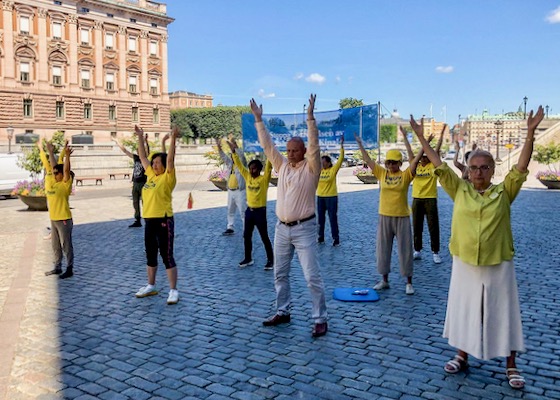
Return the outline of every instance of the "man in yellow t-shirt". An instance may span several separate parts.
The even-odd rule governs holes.
[[[234,165],[232,157],[227,156],[222,149],[220,138],[217,143],[219,155],[229,171],[229,175],[227,185],[228,196],[227,215],[227,229],[221,234],[225,236],[230,236],[234,234],[234,226],[236,209],[239,212],[243,226],[245,224],[244,217],[244,211],[247,203],[246,196],[246,187],[245,180],[237,167]],[[247,167],[247,163],[243,151],[238,148],[238,154],[243,166]],[[230,134],[230,140],[233,140],[233,134]]]
[[[359,146],[364,160],[371,169],[378,180],[380,185],[379,204],[379,218],[376,247],[377,265],[378,272],[382,275],[383,279],[373,287],[376,291],[389,288],[388,273],[389,275],[393,238],[397,239],[398,252],[401,275],[407,278],[407,283],[405,289],[406,294],[411,295],[415,293],[412,284],[413,267],[412,256],[412,237],[410,219],[410,209],[408,205],[408,189],[414,177],[421,153],[411,161],[409,168],[403,171],[399,168],[402,166],[402,153],[396,149],[389,150],[386,155],[385,168],[382,167],[369,157],[363,146],[361,138],[356,135],[356,140]]]
[[[261,237],[267,256],[267,262],[263,269],[268,270],[273,270],[273,252],[272,245],[267,232],[267,221],[266,214],[267,194],[272,172],[272,164],[267,160],[264,175],[260,174],[262,170],[263,166],[261,161],[256,159],[251,161],[246,169],[237,153],[238,147],[235,141],[228,141],[232,154],[233,161],[235,165],[239,170],[246,182],[246,197],[247,207],[245,211],[244,226],[244,242],[245,256],[243,260],[239,263],[239,267],[242,268],[253,265],[252,252],[252,237],[255,226]]]
[[[45,180],[45,188],[49,209],[49,214],[51,221],[51,239],[52,247],[55,258],[54,269],[45,273],[45,275],[59,275],[59,279],[65,279],[73,276],[74,257],[72,239],[73,222],[69,204],[69,198],[72,188],[72,180],[70,172],[70,159],[71,151],[67,143],[63,150],[64,154],[64,164],[57,164],[52,167],[43,150],[43,140],[39,140],[38,144],[43,165],[46,171]],[[62,274],[62,264],[63,252],[67,262],[67,270]],[[49,152],[51,152],[49,143]]]
[[[344,139],[343,135],[340,140],[340,155],[335,165],[333,165],[330,156],[322,156],[322,168],[316,193],[317,197],[318,229],[318,244],[324,244],[325,219],[326,213],[328,213],[331,232],[334,247],[339,246],[340,242],[337,214],[338,210],[338,197],[336,177],[344,159],[344,149],[343,147]]]

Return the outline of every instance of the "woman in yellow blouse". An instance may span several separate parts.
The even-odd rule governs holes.
[[[173,130],[168,154],[162,153],[155,153],[149,161],[146,152],[144,131],[135,125],[135,129],[138,139],[138,153],[147,177],[147,181],[142,190],[143,205],[142,210],[142,216],[145,221],[145,247],[147,259],[147,268],[148,284],[142,288],[136,293],[136,297],[141,298],[158,294],[155,284],[158,261],[158,250],[165,266],[170,286],[167,304],[176,304],[179,300],[179,294],[177,288],[177,269],[173,254],[174,242],[174,222],[172,204],[172,193],[176,185],[176,177],[174,165],[176,142],[180,132],[176,126]]]
[[[495,170],[495,162],[490,152],[475,149],[468,158],[469,181],[464,180],[455,174],[430,146],[423,135],[423,121],[419,124],[411,117],[411,125],[430,160],[436,167],[435,173],[439,178],[440,183],[455,203],[452,220],[452,230],[449,248],[453,258],[453,262],[444,331],[443,335],[449,339],[449,344],[458,349],[457,355],[443,366],[446,372],[453,374],[468,368],[468,355],[487,360],[497,357],[506,357],[506,375],[510,386],[515,389],[523,389],[525,382],[516,366],[516,352],[525,350],[513,260],[514,252],[510,215],[510,208],[528,174],[527,168],[533,151],[534,133],[544,115],[542,105],[534,116],[532,110],[527,117],[527,137],[518,161],[507,175],[502,183],[495,184],[491,181]]]
[[[328,211],[329,220],[333,242],[333,246],[339,246],[340,242],[337,214],[338,210],[338,197],[336,177],[344,159],[344,149],[343,147],[344,139],[343,135],[340,140],[340,154],[336,164],[333,165],[330,156],[322,156],[322,168],[316,194],[317,195],[318,229],[318,243],[324,243],[324,236],[326,217]]]

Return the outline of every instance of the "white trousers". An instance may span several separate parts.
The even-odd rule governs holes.
[[[244,213],[247,206],[246,201],[246,190],[228,190],[227,223],[227,229],[234,230],[235,215],[236,209],[239,213],[241,218],[242,223],[242,227],[244,227]]]

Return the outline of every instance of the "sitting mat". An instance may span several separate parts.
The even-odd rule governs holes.
[[[333,297],[335,300],[351,302],[374,302],[379,300],[379,297],[375,290],[371,288],[360,288],[355,287],[351,288],[335,288],[333,291]],[[361,292],[367,291],[367,294],[353,294],[356,292]]]

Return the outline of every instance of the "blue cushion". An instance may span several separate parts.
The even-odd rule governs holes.
[[[371,288],[365,288],[354,287],[350,288],[335,288],[333,291],[333,297],[335,300],[351,302],[374,302],[379,300],[379,297],[375,290]],[[367,290],[367,294],[357,294],[360,293],[365,293]]]

